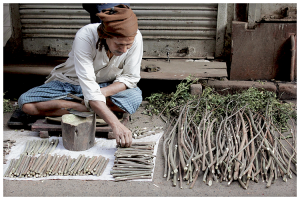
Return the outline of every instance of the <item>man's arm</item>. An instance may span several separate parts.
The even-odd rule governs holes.
[[[90,100],[89,103],[91,107],[98,116],[99,116],[112,127],[113,133],[114,133],[117,144],[118,145],[120,145],[122,147],[130,147],[132,143],[132,134],[130,130],[121,123],[118,119],[110,110],[103,101],[96,101]]]
[[[104,87],[100,89],[102,94],[106,97],[108,97],[118,93],[127,89],[126,85],[124,83],[120,82],[115,82],[110,85],[106,87]]]

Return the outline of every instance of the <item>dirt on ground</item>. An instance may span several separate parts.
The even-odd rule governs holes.
[[[260,181],[257,183],[251,181],[247,190],[243,189],[236,180],[230,186],[225,182],[213,182],[212,186],[206,185],[202,180],[203,174],[199,176],[193,189],[189,189],[189,185],[185,183],[182,190],[179,187],[179,181],[176,187],[172,187],[172,182],[163,177],[164,165],[164,160],[162,150],[163,136],[159,143],[157,156],[155,166],[153,181],[128,181],[124,182],[104,181],[60,180],[39,180],[35,181],[3,180],[3,196],[6,197],[90,197],[240,197],[297,197],[297,177],[294,176],[285,183],[280,177],[270,188],[266,188],[266,183]],[[130,128],[135,127],[146,127],[163,126],[165,131],[167,127],[164,122],[156,116],[152,117],[144,114],[146,101],[143,103],[135,114],[131,115],[131,120],[127,126]],[[3,119],[3,138],[9,138],[12,132],[21,134],[22,130],[13,130],[7,127],[7,123],[12,113],[5,113]],[[38,136],[38,132],[32,132],[26,129],[22,134],[29,134],[35,137]]]

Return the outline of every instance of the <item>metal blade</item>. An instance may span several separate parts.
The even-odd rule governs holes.
[[[68,109],[67,109],[70,113],[80,117],[86,117],[84,118],[89,117],[90,117],[94,115],[94,112],[82,112],[75,110],[71,108],[70,108]]]

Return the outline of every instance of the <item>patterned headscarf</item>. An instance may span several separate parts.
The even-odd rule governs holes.
[[[103,9],[99,16],[102,21],[101,25],[98,28],[102,30],[103,34],[102,36],[98,36],[102,38],[113,37],[126,37],[135,36],[136,33],[138,28],[138,23],[136,15],[133,12],[127,5],[120,4],[120,5],[107,9]]]

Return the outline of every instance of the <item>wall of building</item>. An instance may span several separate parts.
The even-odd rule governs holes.
[[[296,4],[248,4],[246,9],[247,11],[246,15],[239,18],[233,22],[231,40],[231,50],[229,74],[229,78],[232,80],[271,80],[292,81],[296,80],[296,72],[297,70],[296,57],[292,55],[296,53],[296,45],[293,48],[293,43],[296,44],[297,26],[296,15]],[[239,20],[245,18],[244,20]]]
[[[11,19],[10,14],[9,5],[8,3],[4,3],[3,6],[3,47],[4,47],[9,39],[10,39],[12,30],[11,25]]]
[[[232,60],[234,52],[237,55],[235,51],[232,37],[233,33],[233,21],[246,22],[245,33],[250,31],[252,35],[251,37],[261,37],[255,35],[255,30],[257,26],[262,23],[292,23],[296,24],[296,12],[297,4],[289,3],[256,4],[239,4],[229,3],[220,5],[225,12],[222,12],[222,16],[219,20],[223,20],[222,24],[223,28],[222,29],[224,38],[220,38],[216,37],[217,46],[223,45],[223,49],[217,51],[217,55],[221,55],[220,58],[227,61],[229,77],[233,65],[238,71],[241,64],[246,64],[242,62],[238,65],[237,61],[238,57]],[[8,4],[4,4],[4,10],[6,13],[4,16],[5,26],[4,40],[5,50],[5,54],[13,54],[16,52],[24,51],[24,47],[23,42],[21,35],[21,26],[19,9],[18,4],[10,4],[10,13],[7,13],[9,10]],[[44,44],[45,41],[38,42],[38,46],[45,48],[45,52],[48,52],[49,50],[56,49],[60,40],[54,39],[53,40],[50,45]],[[153,42],[148,42],[149,51],[158,47],[154,46],[157,42],[162,43],[159,38],[158,40]],[[258,49],[247,49],[245,52],[251,53],[251,51],[262,54],[263,58],[266,51],[257,52]],[[289,42],[285,41],[291,36],[286,33],[281,46]],[[199,46],[208,46],[204,43],[202,44],[199,39]],[[253,79],[252,74],[251,76],[245,77],[242,79]],[[273,70],[274,71],[278,70],[278,66],[275,66]],[[257,44],[273,45],[258,42]],[[273,63],[268,63],[269,67],[275,64]],[[70,42],[69,46],[71,46],[72,39],[70,37]],[[265,79],[270,79],[270,76],[266,76]],[[279,76],[273,74],[272,78]],[[282,50],[275,50],[276,52],[280,52]],[[239,38],[235,38],[236,41],[239,41]],[[263,36],[260,40],[265,40]],[[10,14],[12,18],[7,17]],[[219,32],[218,26],[216,31]],[[182,44],[186,46],[190,44]],[[64,51],[68,52],[68,48]],[[213,57],[208,55],[205,57]],[[279,63],[274,61],[276,65]],[[260,65],[264,63],[256,63]],[[284,69],[284,66],[279,68]],[[10,34],[12,36],[8,39]],[[243,35],[241,32],[240,37]],[[230,78],[236,77],[235,75]],[[222,19],[223,15],[225,19]],[[11,25],[8,25],[9,21]],[[64,44],[68,42],[65,38],[66,42]],[[55,57],[55,54],[51,55]],[[178,42],[182,40],[178,40]]]

